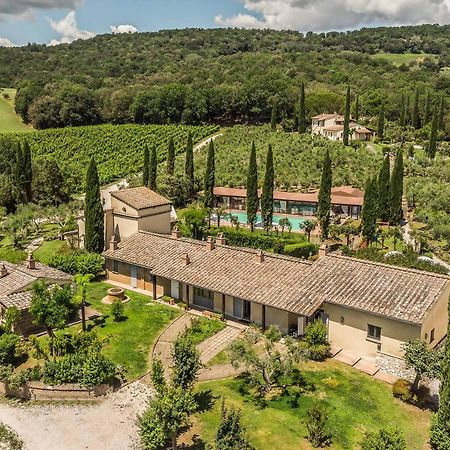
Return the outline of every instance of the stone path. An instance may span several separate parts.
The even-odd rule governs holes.
[[[152,359],[160,359],[165,370],[166,376],[168,376],[170,372],[170,368],[172,364],[172,349],[175,341],[180,333],[182,332],[191,325],[192,316],[186,313],[185,313],[170,324],[158,338],[152,352]]]
[[[240,335],[242,330],[235,328],[231,326],[227,326],[226,328],[207,339],[198,345],[198,348],[200,352],[200,358],[202,363],[205,364],[215,357],[219,353],[223,350]]]

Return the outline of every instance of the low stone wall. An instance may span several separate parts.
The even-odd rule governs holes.
[[[104,396],[108,393],[113,391],[113,386],[109,384],[98,385],[91,388],[87,388],[76,384],[68,384],[56,386],[48,386],[40,382],[31,382],[22,386],[18,389],[10,389],[8,383],[0,382],[0,395],[10,397],[28,400],[49,401],[96,401],[100,396]]]
[[[403,359],[398,357],[393,356],[385,353],[379,352],[376,358],[376,365],[383,371],[393,375],[399,378],[405,379],[412,382],[414,380],[415,376],[414,370],[408,369]]]

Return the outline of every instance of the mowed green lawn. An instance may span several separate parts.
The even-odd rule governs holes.
[[[112,358],[114,362],[124,367],[127,380],[135,379],[145,374],[149,369],[149,354],[156,338],[165,327],[181,313],[168,306],[161,305],[152,301],[150,297],[129,291],[125,291],[131,300],[125,304],[125,310],[126,320],[116,323],[111,316],[111,305],[104,305],[101,301],[107,294],[107,290],[112,286],[103,282],[95,282],[90,285],[86,301],[97,311],[104,315],[99,319],[89,322],[88,329],[95,330],[100,338],[108,340],[105,349],[105,353]],[[68,330],[79,330],[79,325]]]
[[[292,398],[283,397],[268,401],[267,406],[263,407],[257,404],[251,394],[247,393],[245,383],[239,379],[232,379],[201,383],[198,387],[199,391],[210,391],[214,399],[213,407],[197,415],[194,430],[205,442],[212,443],[220,420],[220,410],[223,397],[228,405],[242,409],[242,422],[254,447],[259,450],[275,450],[310,449],[311,447],[305,438],[307,431],[304,422],[308,408],[314,403],[319,400],[330,414],[329,429],[332,435],[332,449],[349,449],[358,448],[366,431],[376,430],[383,426],[398,426],[405,434],[408,450],[417,450],[425,448],[430,418],[430,413],[405,404],[393,398],[390,386],[338,362],[330,360],[324,363],[308,363],[302,366],[302,371],[306,384],[312,386],[299,396],[298,404],[293,404]]]
[[[14,106],[16,91],[15,89],[4,88],[0,88],[0,132],[8,132],[31,131],[31,129],[23,123],[20,117],[15,113]]]

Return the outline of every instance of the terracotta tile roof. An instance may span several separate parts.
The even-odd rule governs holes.
[[[317,308],[317,304],[306,299],[302,302],[298,301],[298,292],[302,283],[302,275],[310,269],[311,263],[294,258],[270,254],[265,254],[263,263],[257,262],[257,251],[253,250],[217,245],[214,250],[207,250],[205,242],[174,238],[170,236],[146,232],[138,232],[120,243],[118,249],[104,252],[105,257],[146,268],[155,275],[207,289],[224,293],[231,296],[305,315],[311,315]],[[182,259],[184,254],[189,254],[190,264],[185,266]]]
[[[323,131],[327,131],[334,132],[343,131],[344,128],[343,125],[330,125],[323,128]]]
[[[146,187],[139,187],[135,188],[131,188],[119,190],[120,191],[111,192],[111,196],[119,200],[133,208],[139,210],[160,206],[166,205],[170,205],[171,201]]]
[[[26,292],[21,292],[0,297],[0,304],[4,305],[7,308],[11,307],[15,307],[20,310],[24,310],[28,309],[31,303],[32,297],[33,295],[31,291],[24,291]]]
[[[1,261],[0,262],[0,267],[4,266],[7,270],[7,275],[0,277],[0,295],[4,296],[24,290],[38,280],[45,279],[49,281],[62,282],[69,282],[73,279],[71,276],[63,272],[37,262],[35,262],[35,269],[29,269],[24,265],[13,264]]]
[[[213,250],[207,250],[205,242],[174,238],[170,236],[144,232],[140,232],[120,242],[118,250],[109,250],[104,253],[105,257],[149,269],[152,274],[199,287],[306,316],[310,316],[326,302],[360,310],[419,325],[427,312],[450,285],[450,278],[446,276],[334,255],[323,257],[313,264],[298,259],[265,253],[263,263],[257,263],[256,251],[219,245]],[[186,266],[183,262],[183,254],[189,255],[190,264]]]
[[[331,204],[339,205],[362,206],[363,204],[364,192],[350,186],[332,187]],[[274,191],[274,200],[289,201],[294,201],[310,203],[318,203],[318,191],[308,192],[310,193],[292,192]],[[221,196],[226,196],[242,198],[246,198],[246,189],[219,187],[214,187],[214,194],[216,197]],[[259,196],[261,195],[261,191],[259,190]]]
[[[370,130],[364,127],[360,127],[355,130],[356,133],[365,134],[373,134],[373,131]]]
[[[337,116],[333,113],[331,114],[325,113],[318,115],[312,117],[312,119],[319,120],[325,120],[334,118]],[[337,117],[339,117],[338,115]]]
[[[450,278],[442,275],[335,255],[329,255],[319,259],[303,277],[303,287],[298,293],[300,302],[307,300],[318,304],[324,302],[332,303],[415,324],[420,324],[426,314],[450,284]]]

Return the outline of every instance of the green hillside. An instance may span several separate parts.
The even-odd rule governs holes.
[[[16,89],[4,88],[0,88],[0,132],[8,132],[29,131],[30,129],[24,124],[19,116],[15,113],[14,109],[14,105],[16,93]]]

